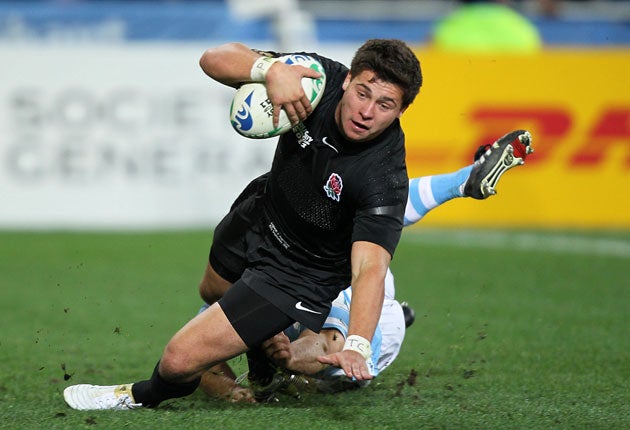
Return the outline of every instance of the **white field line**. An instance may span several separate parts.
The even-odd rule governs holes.
[[[630,258],[630,240],[590,237],[547,232],[542,231],[538,233],[526,232],[510,232],[486,230],[423,230],[419,229],[415,231],[403,231],[403,240],[410,241],[415,243],[438,244],[471,248],[472,247],[495,249],[512,249],[528,251],[542,251],[573,254],[607,256],[625,258]]]

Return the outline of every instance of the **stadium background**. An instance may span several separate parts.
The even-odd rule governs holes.
[[[524,168],[507,175],[498,188],[499,196],[480,206],[468,201],[447,205],[438,216],[428,216],[423,226],[466,227],[498,226],[574,229],[630,229],[630,55],[630,4],[625,1],[563,2],[557,17],[544,16],[533,1],[516,2],[538,28],[546,46],[541,53],[526,55],[449,55],[432,49],[428,41],[434,24],[456,5],[445,1],[293,1],[263,2],[242,0],[145,2],[87,1],[0,1],[0,181],[0,229],[132,229],[209,227],[219,220],[237,193],[250,179],[268,168],[274,145],[268,141],[250,141],[235,135],[226,118],[231,92],[204,77],[196,62],[205,47],[234,39],[262,49],[315,51],[347,62],[365,38],[397,37],[414,46],[423,65],[425,84],[419,97],[405,117],[410,175],[417,176],[454,170],[469,162],[476,147],[516,127],[532,130],[536,151]]]

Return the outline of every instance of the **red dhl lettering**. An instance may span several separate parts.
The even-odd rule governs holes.
[[[534,136],[535,153],[527,160],[529,166],[545,163],[551,154],[561,149],[569,138],[576,138],[570,135],[575,132],[575,121],[568,109],[549,107],[515,108],[480,107],[471,111],[469,115],[470,121],[475,130],[482,130],[474,144],[474,148],[492,142],[507,131],[521,128],[530,130]],[[586,135],[577,137],[580,143],[571,146],[571,151],[566,155],[567,164],[576,167],[593,167],[605,162],[608,152],[619,146],[625,148],[628,154],[625,161],[625,167],[630,169],[630,107],[609,107],[598,116]],[[430,148],[410,150],[407,158],[411,163],[425,161],[442,162],[449,158],[448,151],[434,151]],[[468,163],[471,157],[467,152],[463,163]]]
[[[473,111],[470,117],[476,128],[480,128],[484,131],[475,145],[479,146],[492,142],[508,131],[521,128],[530,130],[534,135],[534,142],[539,142],[535,147],[535,156],[528,158],[528,166],[544,162],[550,153],[555,149],[556,145],[548,143],[558,142],[566,136],[573,126],[571,117],[566,110],[557,108],[524,108],[508,109],[486,108],[482,107]]]
[[[603,161],[607,151],[612,147],[616,145],[624,145],[628,151],[628,155],[626,159],[626,167],[630,167],[630,109],[624,108],[612,108],[605,112],[599,122],[595,124],[586,140],[578,149],[571,159],[572,164],[580,166],[589,166],[598,164]]]

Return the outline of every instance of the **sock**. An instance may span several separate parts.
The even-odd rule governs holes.
[[[174,398],[184,397],[193,393],[200,383],[200,378],[190,382],[184,383],[174,383],[164,380],[158,372],[159,362],[154,369],[152,377],[148,380],[137,382],[132,385],[132,394],[136,403],[140,403],[145,407],[153,408],[158,406],[162,401]]]
[[[473,166],[471,165],[452,173],[414,178],[410,180],[409,189],[409,194],[405,212],[404,225],[407,226],[416,223],[426,215],[429,211],[451,199],[464,196],[463,192],[464,186],[471,172]]]
[[[271,382],[276,371],[276,366],[269,360],[261,349],[256,347],[249,350],[246,354],[249,368],[248,377],[249,380],[254,382],[261,386],[266,386]]]

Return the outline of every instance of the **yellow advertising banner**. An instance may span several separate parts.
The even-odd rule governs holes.
[[[535,152],[529,156],[525,165],[506,172],[497,187],[498,194],[483,202],[467,198],[450,202],[425,218],[423,225],[444,226],[621,229],[630,229],[630,50],[550,50],[530,55],[492,55],[448,54],[421,49],[417,53],[422,65],[424,80],[419,96],[402,118],[407,140],[407,159],[410,178],[454,171],[471,163],[475,149],[514,129],[527,129],[532,133]]]

